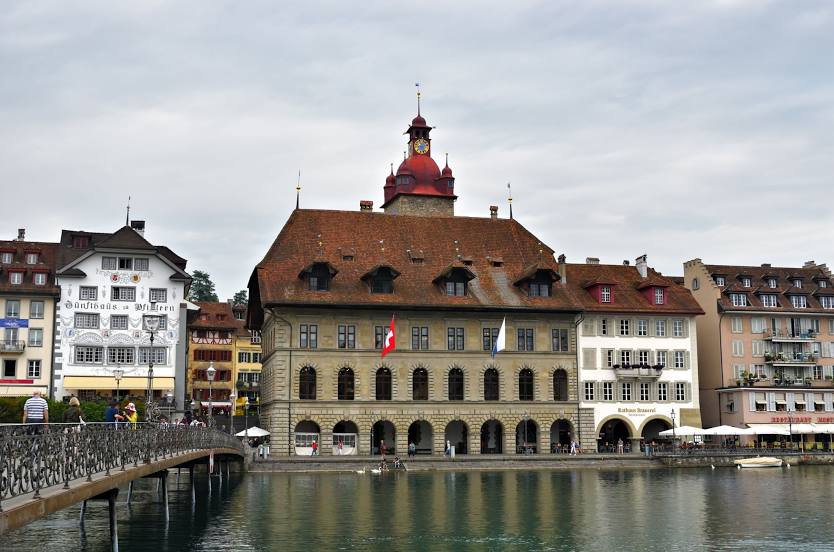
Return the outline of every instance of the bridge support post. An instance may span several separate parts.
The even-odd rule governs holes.
[[[85,516],[87,505],[87,500],[84,500],[81,506],[79,524],[83,525],[85,520]]]
[[[162,476],[160,480],[162,487],[162,498],[164,510],[164,513],[166,524],[169,520],[169,511],[168,488],[167,480],[168,478],[168,472],[169,471],[165,470],[162,472]]]
[[[134,485],[134,481],[132,479],[129,483],[127,500],[127,504],[130,505],[131,502]]]
[[[194,503],[196,498],[195,495],[195,488],[194,471],[194,467],[192,463],[189,468],[189,480],[191,491],[191,495],[192,503]]]
[[[108,493],[109,520],[111,543],[111,548],[112,552],[119,552],[118,533],[116,511],[116,497],[118,493],[118,489],[114,489]]]

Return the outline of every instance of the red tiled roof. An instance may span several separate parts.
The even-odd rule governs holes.
[[[60,296],[60,288],[54,284],[55,280],[55,272],[57,244],[44,242],[8,241],[0,241],[0,251],[14,254],[13,262],[9,264],[0,264],[0,293],[41,294],[45,295]],[[23,280],[21,284],[17,285],[10,284],[9,272],[23,272]],[[39,252],[38,263],[33,265],[25,263],[25,252]],[[34,276],[35,272],[46,273],[46,285],[40,286],[34,284]]]
[[[704,265],[710,274],[720,274],[733,278],[743,274],[758,280],[765,280],[771,277],[777,279],[777,288],[758,286],[754,288],[744,288],[734,282],[725,287],[718,302],[720,310],[781,312],[788,311],[802,313],[821,312],[832,313],[831,309],[823,309],[815,295],[826,295],[831,289],[832,284],[825,265],[816,265],[799,268],[793,267],[761,267],[718,265]],[[733,306],[729,293],[746,293],[749,306],[745,307]],[[778,307],[764,307],[758,296],[762,294],[773,294],[777,296]],[[789,300],[790,295],[807,295],[807,308],[794,308]],[[803,288],[794,288],[792,280],[798,278],[803,280]],[[819,288],[819,281],[827,281],[827,288]]]
[[[236,331],[244,328],[244,321],[235,318],[232,306],[229,302],[194,302],[200,309],[193,320],[189,322],[188,327],[195,329],[224,329]],[[205,315],[209,319],[204,319]]]
[[[593,264],[567,264],[567,287],[576,289],[574,294],[580,301],[579,306],[581,310],[593,312],[627,312],[681,314],[704,314],[702,310],[688,289],[675,285],[673,281],[650,268],[646,279],[641,277],[636,266]],[[614,291],[614,302],[609,304],[600,304],[587,289],[589,283],[617,284]],[[638,288],[644,281],[656,286],[666,286],[666,305],[656,305],[650,302]]]

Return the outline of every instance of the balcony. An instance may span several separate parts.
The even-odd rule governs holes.
[[[0,341],[0,353],[10,353],[17,354],[22,353],[25,349],[25,341],[6,340],[8,341]]]
[[[777,331],[769,330],[765,332],[765,340],[773,342],[811,342],[815,340],[817,336],[817,333],[811,330],[801,332],[797,331],[787,331],[781,330]]]
[[[655,380],[661,376],[664,365],[633,364],[615,364],[612,367],[618,379],[632,379]]]
[[[780,352],[778,353],[766,353],[764,358],[766,363],[775,366],[812,366],[816,364],[817,359],[816,355],[808,353],[802,353]]]

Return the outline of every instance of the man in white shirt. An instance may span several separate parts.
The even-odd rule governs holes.
[[[42,432],[43,428],[48,427],[48,404],[46,400],[41,397],[41,392],[37,390],[33,392],[33,396],[26,401],[23,408],[23,423],[31,427],[27,429],[27,433],[33,433],[38,434]]]

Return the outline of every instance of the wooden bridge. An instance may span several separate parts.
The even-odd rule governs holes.
[[[215,429],[155,424],[140,424],[134,428],[109,424],[88,424],[82,428],[74,425],[51,424],[48,430],[34,431],[29,427],[16,425],[0,427],[0,536],[42,517],[82,502],[82,523],[87,500],[108,500],[110,514],[111,549],[118,551],[118,538],[115,503],[119,488],[140,478],[152,477],[162,479],[161,490],[166,519],[168,515],[167,476],[169,468],[189,468],[193,488],[194,465],[207,463],[210,469],[222,464],[232,462],[244,461],[243,445],[231,435]]]

